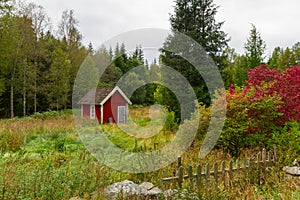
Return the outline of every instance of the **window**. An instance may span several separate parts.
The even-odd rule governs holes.
[[[90,117],[91,119],[95,119],[95,107],[96,106],[92,105],[90,107]]]

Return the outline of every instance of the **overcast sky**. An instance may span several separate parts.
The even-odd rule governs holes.
[[[92,43],[96,49],[105,41],[116,35],[120,34],[124,32],[142,28],[158,28],[169,29],[169,14],[173,12],[174,4],[174,0],[84,0],[80,1],[68,0],[30,0],[33,2],[44,7],[53,24],[54,29],[56,28],[62,13],[66,9],[74,9],[76,18],[79,20],[79,27],[80,31],[84,37],[83,40],[84,44]],[[300,40],[300,0],[215,0],[215,3],[220,6],[218,10],[217,21],[225,21],[223,29],[231,38],[229,45],[234,48],[240,53],[244,53],[244,44],[249,34],[252,22],[261,33],[262,37],[266,42],[268,55],[276,46],[285,47],[291,46]]]

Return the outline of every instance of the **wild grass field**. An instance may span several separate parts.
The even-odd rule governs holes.
[[[147,181],[164,190],[177,188],[177,183],[163,183],[162,178],[174,176],[176,172],[176,162],[156,172],[133,174],[116,171],[103,165],[87,151],[79,137],[74,124],[73,116],[71,110],[61,112],[49,112],[24,118],[6,119],[0,121],[0,199],[69,199],[73,197],[80,197],[84,199],[107,199],[103,192],[105,187],[113,183],[128,179],[138,183]],[[197,187],[186,182],[175,199],[292,199],[300,199],[300,188],[298,183],[292,180],[283,181],[281,167],[290,163],[285,163],[293,158],[285,159],[290,152],[283,151],[279,143],[279,162],[274,170],[269,172],[261,185],[252,184],[243,179],[235,181],[231,187],[226,187],[221,184],[216,184],[209,187]],[[155,137],[137,141],[123,133],[114,125],[105,125],[101,128],[107,131],[112,142],[129,151],[140,151],[151,150],[156,142],[158,148],[171,140],[175,136],[171,129],[164,129]],[[205,159],[199,160],[198,155],[201,141],[196,140],[182,158],[184,166],[188,165],[195,166],[201,163],[233,159],[221,149],[217,149],[210,153]],[[132,119],[142,127],[150,123],[148,108],[134,108],[130,110]],[[241,157],[253,156],[258,149],[246,149],[242,151]]]

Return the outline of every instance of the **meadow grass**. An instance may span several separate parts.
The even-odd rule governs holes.
[[[151,182],[162,189],[178,189],[176,182],[162,183],[162,178],[176,176],[176,163],[154,172],[133,174],[116,171],[103,165],[86,150],[77,133],[72,115],[68,112],[60,114],[51,114],[8,120],[0,120],[0,199],[67,199],[78,196],[85,199],[107,199],[103,194],[104,188],[112,183],[122,181],[126,179],[139,183],[146,181]],[[222,184],[213,184],[209,187],[191,185],[188,181],[184,182],[183,187],[173,199],[300,199],[299,183],[292,180],[283,181],[279,167],[267,174],[265,180],[261,185],[251,184],[247,180],[239,179],[229,187]],[[154,147],[154,143],[158,143],[157,149],[171,141],[175,133],[162,129],[156,137],[137,140],[133,137],[126,134],[115,125],[105,125],[101,128],[106,131],[112,142],[129,151],[151,151]],[[212,152],[204,159],[200,160],[198,156],[201,142],[196,140],[186,153],[182,156],[183,166],[195,166],[199,164],[218,162],[232,158],[219,149]],[[145,127],[150,124],[147,108],[136,108],[131,110],[133,120],[138,124]],[[243,157],[249,157],[255,155],[257,149],[243,151]],[[279,163],[280,167],[285,163]],[[142,121],[147,121],[147,125]]]

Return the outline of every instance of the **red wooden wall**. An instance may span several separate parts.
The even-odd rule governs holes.
[[[103,123],[109,123],[109,118],[112,117],[113,121],[113,123],[117,123],[118,115],[118,106],[126,106],[126,102],[124,98],[118,93],[120,92],[115,92],[113,96],[104,104],[103,109]]]
[[[96,117],[99,122],[100,124],[101,122],[101,106],[100,105],[96,105],[95,108]]]

